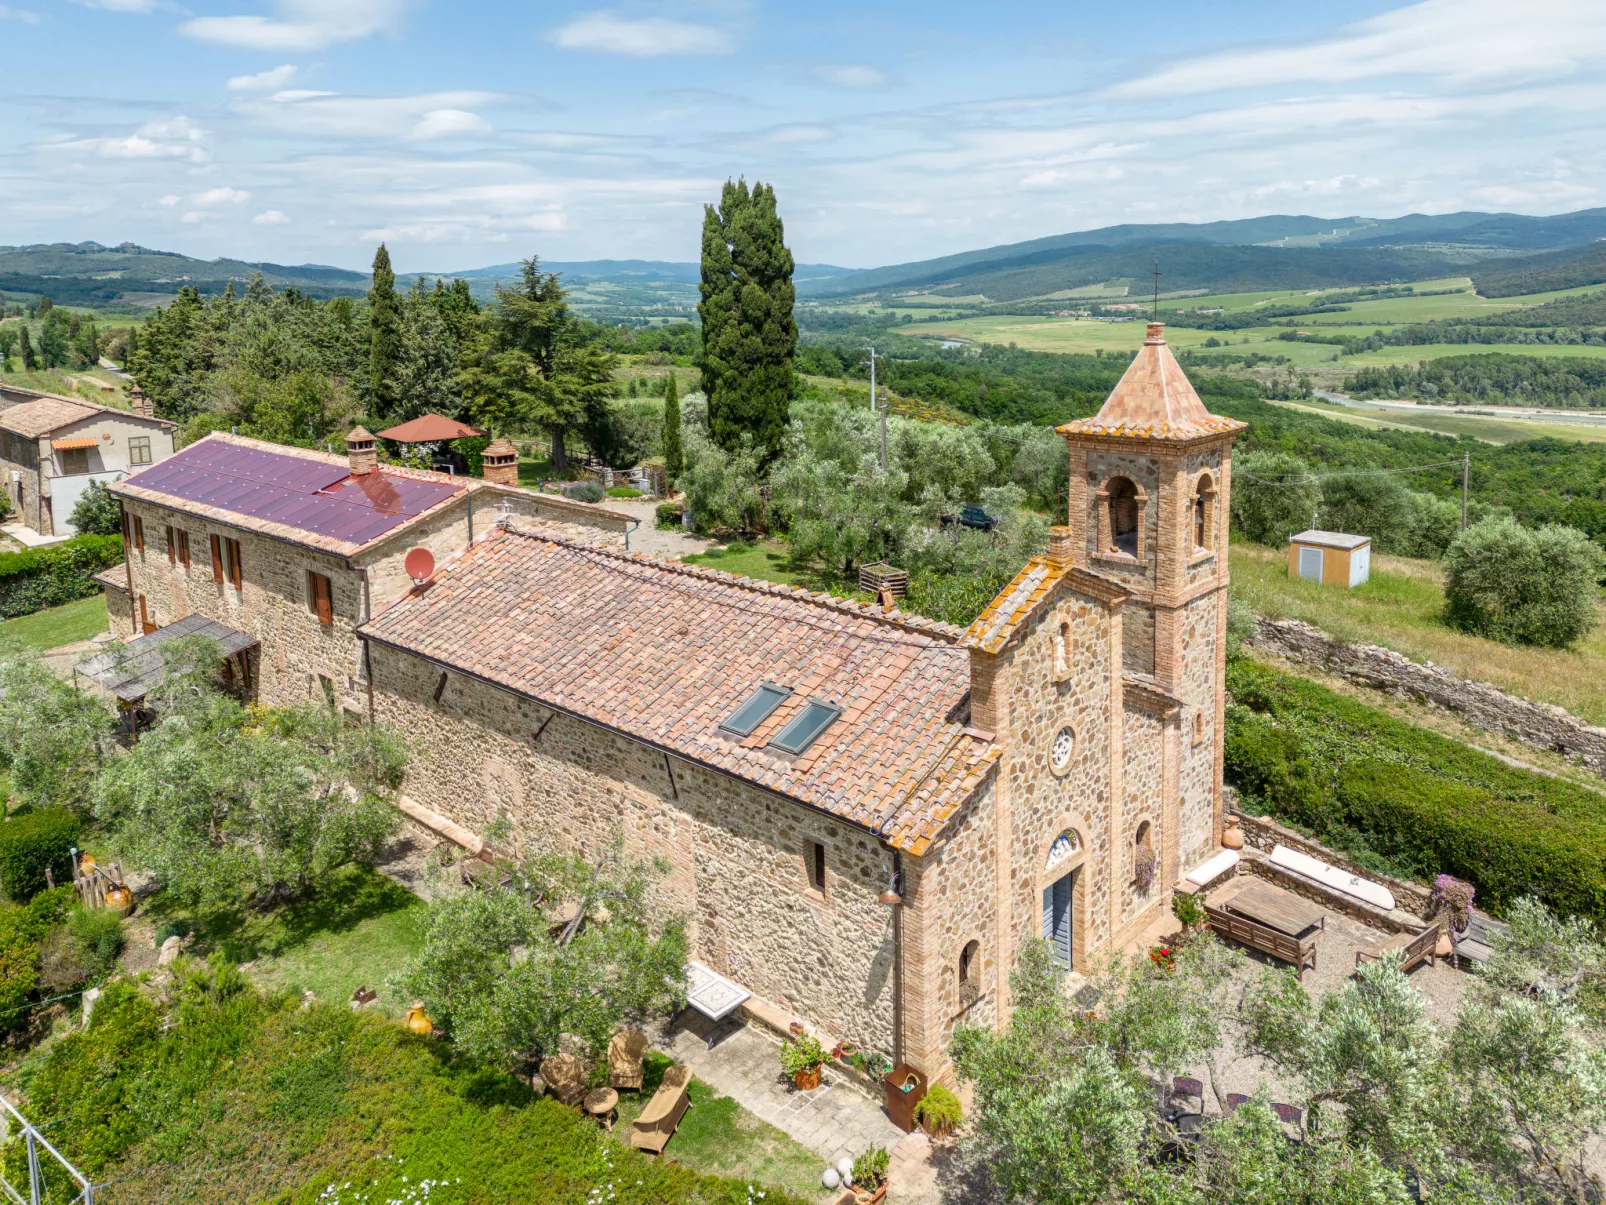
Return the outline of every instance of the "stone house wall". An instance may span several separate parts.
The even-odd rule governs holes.
[[[0,471],[3,475],[4,487],[10,507],[24,525],[36,531],[40,530],[42,505],[42,467],[38,440],[7,431],[0,431]]]
[[[876,900],[890,878],[891,856],[871,835],[834,817],[693,764],[629,738],[403,652],[371,644],[373,718],[407,735],[414,749],[403,790],[409,798],[477,833],[503,813],[514,822],[515,852],[541,847],[596,852],[620,833],[631,858],[664,857],[672,867],[660,898],[689,918],[693,957],[832,1034],[887,1053],[893,1049],[894,944],[893,910]],[[825,846],[827,875],[823,894],[810,889],[807,859],[810,841]]]

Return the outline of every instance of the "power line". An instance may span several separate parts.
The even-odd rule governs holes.
[[[1437,468],[1463,465],[1463,459],[1458,459],[1390,469],[1337,471],[1322,473],[1302,473],[1284,480],[1273,480],[1259,477],[1240,470],[1234,476],[1260,484],[1270,486],[1293,486],[1333,478],[1381,476],[1419,472]]]

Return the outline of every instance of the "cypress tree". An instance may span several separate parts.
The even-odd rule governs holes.
[[[36,365],[34,353],[31,343],[27,324],[22,324],[20,331],[20,357],[23,371],[32,371]]]
[[[729,451],[738,447],[746,433],[768,463],[778,453],[789,417],[797,328],[794,316],[793,258],[786,245],[772,187],[756,183],[750,192],[743,180],[725,184],[719,206],[706,205],[702,248],[700,313],[703,336],[703,387],[708,399],[708,425],[714,440]]]
[[[681,438],[681,417],[678,387],[674,373],[670,373],[666,381],[664,397],[663,432],[663,451],[668,479],[671,487],[681,474],[685,466]]]
[[[373,261],[372,286],[368,293],[370,337],[370,384],[373,414],[386,418],[393,412],[395,403],[395,370],[401,355],[401,325],[400,302],[395,289],[395,277],[386,245],[381,243]]]

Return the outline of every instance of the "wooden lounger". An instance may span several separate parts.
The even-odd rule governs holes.
[[[1368,950],[1357,950],[1355,960],[1357,969],[1364,962],[1375,961],[1386,955],[1397,953],[1401,955],[1401,971],[1408,971],[1423,960],[1436,967],[1436,948],[1440,930],[1437,925],[1431,925],[1417,933],[1407,931],[1399,933]]]
[[[675,1131],[689,1104],[688,1088],[691,1077],[690,1069],[677,1063],[666,1071],[659,1087],[643,1112],[632,1124],[631,1143],[633,1147],[659,1155]]]
[[[1303,971],[1308,968],[1314,970],[1316,966],[1316,950],[1315,937],[1292,938],[1276,930],[1220,908],[1206,904],[1205,909],[1210,928],[1223,937],[1289,962],[1295,966],[1297,976],[1302,979]]]

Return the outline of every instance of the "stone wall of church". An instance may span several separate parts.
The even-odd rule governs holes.
[[[430,662],[373,644],[373,717],[408,736],[414,750],[403,790],[411,799],[478,833],[501,813],[513,820],[516,852],[542,847],[596,852],[619,834],[631,858],[665,857],[672,867],[660,898],[689,919],[695,958],[829,1033],[890,1054],[892,1047],[894,976],[893,909],[877,902],[888,881],[892,857],[872,836],[839,820],[468,677],[448,672],[438,703],[433,700],[443,671]],[[825,846],[827,874],[823,894],[810,888],[807,860],[811,841]]]
[[[1217,638],[1222,626],[1225,589],[1204,594],[1184,606],[1178,617],[1181,641],[1177,691],[1188,705],[1183,714],[1178,779],[1181,800],[1178,833],[1181,875],[1215,853],[1219,823],[1217,756],[1221,715],[1217,705],[1224,666],[1223,650]]]
[[[1145,845],[1159,856],[1169,835],[1165,832],[1163,799],[1161,792],[1164,730],[1162,720],[1151,712],[1131,706],[1124,708],[1123,749],[1125,759],[1123,804],[1120,830],[1114,843],[1116,854],[1113,869],[1121,900],[1120,922],[1124,925],[1153,904],[1162,889],[1169,889],[1171,883],[1163,881],[1163,871],[1157,868],[1153,882],[1145,889],[1138,886],[1136,875],[1136,856],[1139,845]]]
[[[1160,494],[1163,465],[1159,457],[1090,449],[1085,452],[1085,514],[1083,518],[1087,566],[1127,587],[1142,590],[1151,589],[1160,535]],[[1099,547],[1100,509],[1104,504],[1099,496],[1116,477],[1124,477],[1134,483],[1145,497],[1141,507],[1139,556],[1135,559]]]

